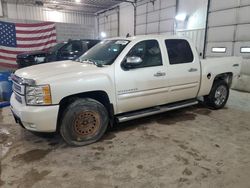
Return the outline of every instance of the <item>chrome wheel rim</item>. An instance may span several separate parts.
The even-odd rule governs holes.
[[[222,105],[226,100],[228,93],[226,86],[222,85],[218,87],[215,93],[215,104],[218,106]]]

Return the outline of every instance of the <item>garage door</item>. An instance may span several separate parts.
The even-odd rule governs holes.
[[[152,2],[150,1],[145,1],[139,2],[137,3],[136,14],[136,35],[149,34],[158,34],[163,33],[172,34],[174,33],[174,29],[176,9],[176,0],[157,0]]]
[[[205,57],[213,57],[232,56],[232,55],[239,56],[243,56],[244,60],[242,71],[242,83],[237,85],[238,89],[250,90],[250,31],[250,0],[227,0],[226,2],[221,0],[211,0],[210,3],[208,18],[208,25],[206,45],[206,50]]]
[[[117,8],[110,11],[108,11],[102,14],[99,14],[97,20],[98,18],[98,33],[105,32],[108,38],[109,37],[115,37],[119,36],[118,17],[119,19],[118,13],[119,15],[119,8]]]

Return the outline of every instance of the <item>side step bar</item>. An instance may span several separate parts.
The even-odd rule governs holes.
[[[161,113],[178,109],[183,108],[194,105],[198,104],[198,101],[196,100],[189,100],[187,101],[179,102],[166,105],[160,106],[155,107],[143,110],[141,110],[124,114],[122,115],[118,115],[117,118],[120,123],[128,121],[135,119],[140,118],[157,114]]]

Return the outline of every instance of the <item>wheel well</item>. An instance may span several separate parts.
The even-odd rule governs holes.
[[[111,120],[111,118],[113,118],[114,111],[113,106],[113,104],[111,104],[108,96],[106,92],[104,91],[90,91],[92,92],[88,92],[71,95],[64,98],[60,101],[59,105],[59,109],[57,121],[57,130],[58,132],[61,122],[63,113],[67,106],[71,103],[80,98],[91,98],[96,100],[103,104],[107,110],[109,114]]]
[[[216,76],[214,80],[214,83],[219,80],[223,80],[226,81],[226,82],[230,88],[232,84],[233,75],[234,74],[230,72],[228,73],[223,73]]]

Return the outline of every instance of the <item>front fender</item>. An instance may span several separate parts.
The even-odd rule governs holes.
[[[50,85],[51,89],[52,97],[52,103],[56,105],[57,104],[59,104],[62,99],[68,96],[69,96],[82,93],[94,91],[102,91],[106,92],[108,96],[111,103],[115,105],[114,87],[113,80],[110,76],[106,74],[101,73],[99,74],[95,74],[78,77],[78,76],[70,78],[68,78],[64,81],[61,81],[55,82]]]

